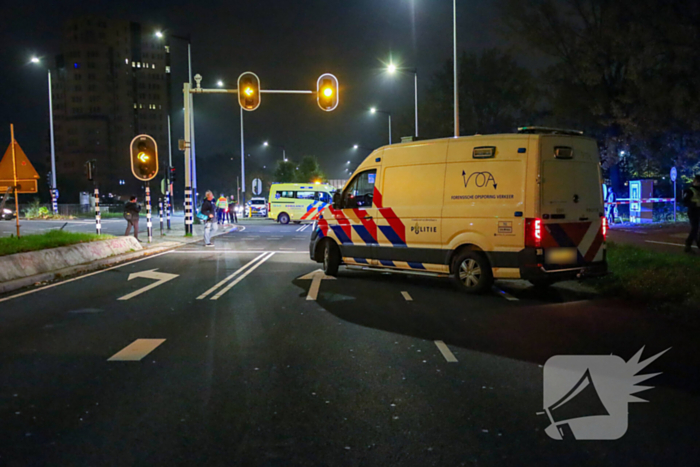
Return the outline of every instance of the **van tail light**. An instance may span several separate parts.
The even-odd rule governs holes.
[[[532,248],[538,248],[541,246],[542,236],[542,223],[541,219],[537,218],[527,218],[525,224],[525,246]]]
[[[607,217],[603,216],[602,217],[601,228],[604,241],[607,239],[608,227],[608,221]]]

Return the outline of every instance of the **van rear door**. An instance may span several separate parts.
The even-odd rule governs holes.
[[[602,250],[603,238],[601,217],[603,210],[598,154],[596,142],[592,139],[575,136],[542,135],[540,139],[542,186],[541,191],[542,245],[545,250],[545,263],[551,267],[579,265],[602,260]]]

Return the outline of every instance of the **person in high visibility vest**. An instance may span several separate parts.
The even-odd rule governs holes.
[[[216,202],[217,214],[217,224],[224,224],[227,215],[228,207],[228,202],[226,197],[222,193]]]
[[[692,254],[692,246],[694,242],[700,249],[700,174],[696,174],[692,186],[685,190],[683,200],[684,205],[688,208],[688,215],[691,226],[691,230],[686,242],[685,252]]]

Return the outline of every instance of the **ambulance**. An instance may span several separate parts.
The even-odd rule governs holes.
[[[268,213],[268,217],[282,224],[287,224],[291,221],[298,223],[305,221],[311,222],[317,219],[320,211],[330,205],[335,188],[329,185],[319,183],[305,184],[283,183],[273,183],[270,190]]]
[[[494,279],[525,279],[537,286],[546,286],[560,280],[605,274],[607,270],[605,238],[607,230],[602,194],[599,158],[596,141],[577,131],[525,126],[513,134],[486,135],[418,141],[381,147],[368,156],[328,207],[322,211],[312,231],[310,246],[311,259],[322,264],[325,274],[336,275],[340,265],[355,267],[451,277],[463,291],[477,294],[489,289]]]

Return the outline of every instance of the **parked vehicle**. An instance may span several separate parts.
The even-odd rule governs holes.
[[[279,184],[273,184],[270,191],[269,216],[272,219],[282,224],[287,224],[291,221],[296,223],[307,222],[311,222],[318,218],[319,213],[331,203],[333,194],[335,190],[332,186],[325,184],[305,184],[281,183]]]

